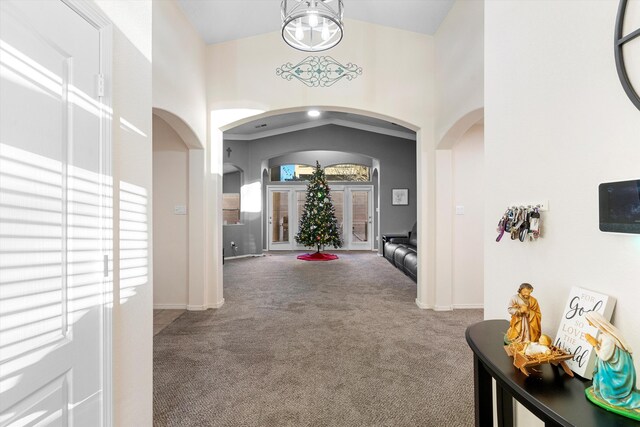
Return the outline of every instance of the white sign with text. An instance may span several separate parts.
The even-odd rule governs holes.
[[[567,352],[573,354],[573,359],[565,361],[572,371],[584,378],[591,379],[596,355],[591,346],[585,338],[586,333],[596,337],[599,330],[590,325],[583,316],[592,310],[599,313],[610,321],[616,301],[613,297],[573,286],[569,294],[567,304],[563,310],[554,345],[563,349]]]
[[[607,320],[611,319],[616,299],[607,295],[577,287],[572,287],[565,307],[557,334],[553,344],[574,355],[573,359],[565,361],[572,371],[583,378],[591,379],[595,362],[595,353],[592,347],[584,338],[587,333],[597,338],[598,332],[597,328],[590,326],[584,316],[588,312],[594,311],[603,315]]]

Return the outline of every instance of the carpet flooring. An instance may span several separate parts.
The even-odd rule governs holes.
[[[422,311],[415,305],[416,288],[414,283],[382,258],[370,252],[339,253],[340,260],[325,262],[297,261],[296,253],[270,254],[264,257],[227,261],[224,266],[225,304],[221,309],[202,312],[187,312],[154,337],[154,426],[472,426],[474,422],[472,356],[464,338],[465,327],[482,319],[482,310],[458,310],[451,312]]]

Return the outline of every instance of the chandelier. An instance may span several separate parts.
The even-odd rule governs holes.
[[[343,36],[343,0],[281,0],[281,13],[283,22],[282,29],[282,36],[285,42],[295,49],[310,52],[324,51],[333,47],[339,43]]]

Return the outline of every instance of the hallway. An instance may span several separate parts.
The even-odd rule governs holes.
[[[304,262],[296,260],[292,253],[270,254],[265,257],[233,260],[225,264],[225,304],[219,311],[187,312],[154,337],[154,424],[158,426],[227,426],[380,425],[467,426],[473,424],[472,358],[464,340],[466,326],[482,319],[481,310],[462,310],[451,312],[423,311],[415,306],[415,284],[381,257],[369,252],[339,253],[341,259],[331,262]]]

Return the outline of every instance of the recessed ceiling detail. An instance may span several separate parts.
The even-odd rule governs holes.
[[[329,56],[310,56],[295,65],[289,62],[276,69],[276,74],[289,81],[295,79],[310,87],[329,87],[341,80],[345,79],[351,81],[363,73],[362,67],[352,63],[347,63],[345,66]]]

